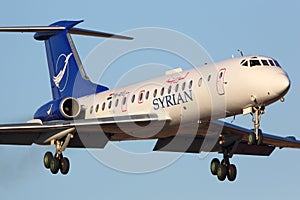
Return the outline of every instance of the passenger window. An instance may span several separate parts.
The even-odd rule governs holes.
[[[179,84],[176,84],[175,88],[175,92],[178,92]]]
[[[209,75],[208,78],[208,83],[210,81],[211,77],[211,75]]]
[[[102,111],[104,111],[105,107],[105,102],[103,102],[102,107]]]
[[[117,107],[119,102],[119,99],[116,99],[115,103],[115,107]]]
[[[157,94],[157,89],[155,89],[153,93],[153,97],[155,98]]]
[[[145,97],[147,101],[149,97],[149,91],[147,91]]]
[[[171,84],[168,89],[168,94],[170,94],[172,89],[172,88]]]
[[[161,94],[162,97],[164,94],[164,87],[162,87],[161,90],[160,94]]]
[[[221,71],[221,73],[219,75],[219,79],[221,79],[223,75],[223,71]]]
[[[145,93],[141,92],[139,97],[139,101],[140,103],[143,99],[143,94]]]
[[[131,101],[133,104],[135,99],[135,94],[133,94]]]
[[[182,87],[182,91],[184,91],[185,90],[186,82],[183,82]]]
[[[275,66],[274,62],[272,61],[274,60],[269,60],[269,64],[270,62],[271,66]]]
[[[200,77],[198,83],[198,87],[201,87],[202,83],[202,77]]]
[[[122,104],[125,105],[126,103],[126,97],[124,97],[123,100]]]
[[[192,79],[189,83],[189,89],[193,88],[192,87],[193,81]]]
[[[250,60],[250,67],[257,66],[261,66],[261,64],[259,60]]]
[[[99,104],[97,104],[95,110],[97,113],[99,109]]]
[[[93,106],[91,106],[90,110],[90,114],[94,113],[93,112]]]
[[[110,109],[112,105],[112,101],[109,101],[108,109],[109,108]]]
[[[265,66],[269,66],[268,61],[266,60],[261,60],[263,65]]]

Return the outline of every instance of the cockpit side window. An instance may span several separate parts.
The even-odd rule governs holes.
[[[272,61],[274,60],[269,60],[269,64],[270,62],[271,66],[275,66],[274,62]]]
[[[269,64],[267,60],[261,60],[263,65],[265,66],[269,66]]]
[[[250,67],[257,66],[261,66],[261,64],[259,60],[250,60]]]
[[[280,67],[280,65],[275,59],[274,61],[277,67]]]
[[[248,66],[248,61],[244,59],[245,60],[242,60],[240,64],[243,66]]]

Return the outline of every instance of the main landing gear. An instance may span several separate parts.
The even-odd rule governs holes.
[[[211,161],[210,169],[212,174],[217,176],[217,177],[220,181],[224,181],[226,178],[226,176],[229,181],[233,181],[236,179],[237,173],[237,169],[235,165],[234,164],[230,164],[229,159],[223,159],[220,163],[219,159],[215,158]]]
[[[253,107],[252,110],[251,114],[252,116],[252,120],[254,124],[254,126],[253,133],[249,134],[248,139],[248,144],[251,145],[255,144],[260,145],[263,143],[263,136],[262,132],[259,128],[260,126],[260,121],[261,117],[265,112],[265,107],[263,106],[259,107]]]
[[[65,157],[64,158],[62,153],[66,148],[67,147],[70,140],[73,136],[72,134],[68,134],[65,139],[64,141],[56,140],[56,144],[55,142],[56,148],[56,152],[54,155],[50,152],[46,152],[44,156],[44,160],[43,160],[45,168],[50,169],[50,170],[52,173],[53,174],[57,174],[59,171],[64,175],[68,174],[70,167],[70,163],[68,158]]]
[[[56,153],[53,157],[53,154],[50,152],[46,152],[44,156],[44,166],[52,172],[52,174],[56,174],[60,171],[63,175],[66,175],[69,171],[70,167],[70,163],[68,158],[62,156],[62,154],[60,154],[60,155]]]
[[[238,142],[236,142],[233,146],[229,148],[230,147],[225,148],[222,150],[223,154],[223,159],[220,163],[219,159],[215,158],[211,161],[210,168],[211,173],[216,176],[220,181],[224,181],[226,178],[226,176],[229,181],[235,181],[235,180],[237,176],[237,169],[235,165],[230,163],[230,160],[228,159],[232,158],[234,150],[237,148]]]

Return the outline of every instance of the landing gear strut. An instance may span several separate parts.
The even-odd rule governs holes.
[[[255,144],[259,145],[263,143],[263,135],[261,130],[259,129],[260,125],[260,121],[261,117],[265,112],[265,107],[263,106],[259,107],[253,107],[252,110],[252,114],[251,112],[252,118],[252,122],[253,120],[254,126],[253,133],[249,134],[248,139],[248,144],[251,145]]]
[[[58,140],[57,139],[55,143],[56,147],[56,152],[54,156],[51,152],[46,152],[44,156],[44,167],[51,170],[52,174],[57,174],[59,171],[64,175],[68,174],[70,167],[70,163],[68,158],[65,157],[64,158],[62,153],[66,148],[67,147],[70,140],[73,136],[72,134],[68,134],[65,139],[64,141]]]
[[[226,150],[223,153],[224,158],[223,159],[221,162],[216,158],[214,158],[211,162],[210,168],[212,175],[216,175],[217,177],[220,181],[224,181],[226,178],[226,176],[229,181],[233,181],[236,179],[237,173],[237,169],[235,165],[234,164],[230,164],[229,158],[233,157],[231,156],[233,155]]]

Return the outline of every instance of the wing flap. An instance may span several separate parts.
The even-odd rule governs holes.
[[[253,130],[245,128],[228,123],[216,120],[218,121],[211,122],[211,124],[205,123],[199,125],[197,135],[195,136],[177,133],[177,134],[181,136],[163,138],[159,138],[153,150],[156,151],[184,152],[189,153],[198,153],[202,151],[207,152],[222,152],[222,147],[219,143],[220,140],[216,138],[221,133],[227,143],[222,145],[228,146],[232,145],[236,142],[238,143],[237,147],[233,151],[234,154],[247,155],[268,156],[272,154],[276,147],[281,148],[300,148],[300,141],[293,137],[281,137],[265,133],[263,133],[264,137],[264,141],[262,145],[247,145],[249,135]],[[208,145],[210,148],[206,148],[203,141],[210,143],[212,142],[216,145]],[[209,141],[209,137],[211,140]]]
[[[296,139],[296,138],[292,136],[286,137],[282,137],[266,133],[263,133],[264,138],[263,140],[263,144],[265,145],[269,145],[281,148],[300,148],[300,141]],[[247,142],[249,134],[253,132],[253,130],[244,128],[239,126],[234,125],[226,122],[224,122],[223,132],[227,134],[231,134],[240,135],[242,136],[242,141]],[[221,123],[217,121],[216,121],[215,123]]]
[[[296,139],[296,138],[292,136],[286,137],[282,137],[268,134],[264,133],[264,144],[274,145],[275,146],[281,148],[300,148],[300,141]]]
[[[234,152],[234,154],[247,155],[265,156],[269,156],[273,152],[275,148],[274,146],[262,145],[259,146],[255,145],[249,145],[246,143],[239,143],[238,147],[237,148]]]
[[[0,127],[0,144],[15,145],[31,145],[37,142],[39,138],[41,133],[48,134],[52,135],[51,134],[52,131],[53,133],[53,128],[51,127],[44,127],[40,124],[24,123],[20,124],[16,124],[2,125]],[[57,131],[62,129],[63,128],[59,127],[55,129]]]
[[[154,148],[153,151],[161,151],[176,152],[195,153],[199,153],[203,142],[203,139],[196,137],[197,138],[187,137],[167,137],[169,138],[164,138],[158,139]]]
[[[202,150],[205,151],[202,146],[204,140],[201,138],[197,137],[193,139],[194,138],[177,137],[179,138],[169,137],[167,138],[158,139],[158,140],[153,150],[156,151],[178,152],[191,153],[200,153]],[[233,154],[247,155],[268,156],[274,151],[275,147],[273,146],[264,145],[258,146],[249,145],[246,143],[239,143],[239,144]],[[219,148],[217,144],[213,149],[209,150],[211,152],[216,152]]]
[[[120,116],[87,120],[73,120],[55,121],[47,122],[43,124],[35,123],[9,124],[5,125],[0,125],[0,144],[23,145],[30,145],[34,143],[44,145],[50,144],[50,140],[60,139],[64,137],[70,132],[66,131],[75,128],[74,138],[70,140],[69,147],[86,148],[103,148],[111,138],[114,135],[119,134],[126,135],[124,130],[132,132],[137,131],[141,129],[145,129],[144,126],[150,123],[160,122],[162,123],[170,119],[158,119],[158,115],[152,115],[148,114],[146,115]],[[128,136],[123,138],[129,138]]]

